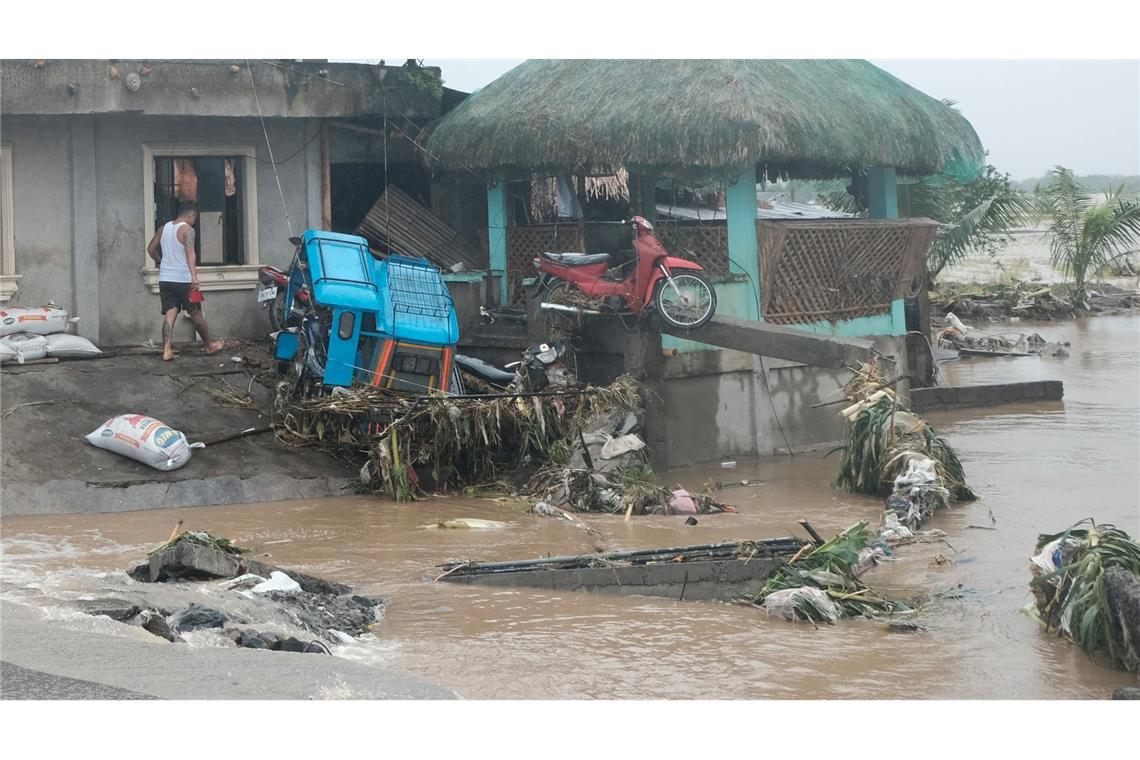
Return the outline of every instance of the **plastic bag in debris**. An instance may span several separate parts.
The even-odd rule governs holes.
[[[638,436],[632,433],[615,437],[611,437],[606,440],[601,449],[600,455],[602,459],[609,460],[631,451],[637,451],[645,448],[645,442]]]
[[[46,335],[65,331],[68,321],[68,314],[66,310],[52,304],[40,307],[8,307],[0,310],[0,336],[5,336],[17,333],[29,333],[39,335]]]
[[[898,515],[894,512],[889,510],[884,513],[884,522],[883,527],[880,532],[880,538],[884,540],[895,539],[910,538],[914,536],[914,532],[909,528],[901,524]]]
[[[0,364],[18,361],[18,354],[16,350],[8,345],[5,341],[0,340]]]
[[[910,454],[907,459],[905,471],[894,479],[894,489],[898,490],[904,487],[922,485],[936,482],[938,477],[935,468],[936,464],[933,459],[919,454]]]
[[[1031,563],[1042,570],[1042,574],[1052,573],[1064,564],[1064,554],[1067,547],[1078,543],[1074,538],[1059,538],[1044,545],[1038,554],[1031,558]]]
[[[19,333],[5,336],[0,342],[5,348],[3,362],[15,361],[20,364],[30,361],[45,358],[47,354],[47,341],[44,336],[27,333]]]
[[[160,470],[169,471],[182,467],[191,458],[191,449],[203,447],[201,443],[189,444],[184,434],[171,428],[161,421],[142,415],[124,415],[110,418],[86,437],[87,441],[97,447],[120,454]]]
[[[300,584],[283,572],[274,570],[270,574],[270,578],[250,588],[249,591],[253,593],[267,593],[275,591],[286,593],[295,593],[301,590]]]
[[[65,358],[87,358],[102,355],[101,350],[85,338],[79,336],[60,333],[46,336],[47,348],[47,356]]]
[[[823,590],[809,586],[803,586],[798,588],[786,589],[771,593],[762,601],[762,606],[771,613],[779,614],[787,620],[808,620],[801,608],[804,604],[814,609],[818,618],[831,622],[837,621],[842,614],[839,608]]]
[[[852,570],[852,575],[858,578],[870,568],[887,559],[893,554],[893,550],[884,541],[880,540],[863,548],[858,555],[858,560],[856,565]]]
[[[697,506],[689,492],[683,489],[673,490],[665,505],[664,514],[668,515],[691,514],[697,514],[698,510]]]

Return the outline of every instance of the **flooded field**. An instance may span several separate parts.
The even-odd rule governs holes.
[[[1033,280],[1049,283],[1067,282],[1067,278],[1053,267],[1049,241],[1043,229],[1017,229],[997,256],[990,256],[983,253],[972,254],[950,266],[937,278],[939,282],[980,283]],[[1110,277],[1097,280],[1128,290],[1140,289],[1140,278],[1133,276]]]
[[[911,634],[888,633],[883,622],[853,620],[819,628],[768,618],[758,610],[726,604],[431,584],[440,563],[464,559],[493,560],[789,535],[805,517],[828,536],[862,519],[877,523],[881,503],[830,488],[837,462],[818,453],[741,463],[734,469],[701,467],[670,471],[667,481],[698,489],[709,480],[759,479],[762,484],[721,491],[740,513],[703,517],[691,528],[679,517],[585,516],[601,538],[568,524],[524,514],[525,504],[445,497],[407,505],[360,498],[82,516],[5,518],[2,523],[3,560],[0,597],[20,603],[53,606],[71,598],[102,595],[128,582],[122,573],[165,539],[178,519],[271,555],[268,561],[355,585],[362,593],[386,596],[393,604],[371,640],[333,649],[337,655],[423,676],[470,698],[1100,698],[1137,678],[1096,666],[1078,649],[1045,633],[1019,610],[1030,602],[1028,560],[1038,532],[1055,532],[1089,515],[1140,535],[1140,316],[1114,316],[1079,321],[995,327],[1039,332],[1049,340],[1071,340],[1070,358],[974,359],[941,366],[954,384],[1043,379],[1064,380],[1065,402],[929,415],[928,419],[957,449],[981,501],[941,512],[926,527],[946,530],[948,544],[918,544],[900,548],[896,560],[871,572],[866,580],[903,595],[948,592],[914,619],[927,630]],[[443,530],[423,527],[449,517],[479,517],[508,523],[499,530]]]

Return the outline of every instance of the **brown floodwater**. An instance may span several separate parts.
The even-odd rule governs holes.
[[[848,620],[820,628],[769,618],[760,610],[727,604],[432,584],[439,563],[464,559],[491,560],[789,535],[805,517],[828,536],[862,519],[877,524],[882,503],[831,488],[837,459],[819,453],[670,471],[666,480],[696,489],[710,480],[760,479],[761,484],[721,491],[740,513],[703,517],[691,528],[679,517],[583,516],[600,536],[563,522],[524,514],[525,504],[469,498],[439,498],[403,505],[368,497],[97,515],[4,518],[0,597],[47,607],[124,585],[123,572],[168,535],[177,519],[271,555],[271,562],[340,580],[392,600],[388,614],[367,640],[335,648],[337,655],[417,674],[474,698],[1105,698],[1113,688],[1137,684],[1137,678],[1093,664],[1079,649],[1040,630],[1020,609],[1030,602],[1028,560],[1039,532],[1056,532],[1090,515],[1140,535],[1140,318],[1131,314],[1070,322],[994,326],[1040,333],[1050,340],[1071,340],[1070,358],[975,359],[941,366],[949,382],[963,384],[1039,379],[1063,379],[1066,401],[927,415],[956,448],[981,500],[941,511],[924,527],[945,530],[948,541],[900,547],[895,560],[869,572],[866,580],[903,596],[944,593],[914,618],[925,630],[912,634],[889,633],[882,621]],[[450,530],[423,527],[451,517],[476,517],[507,522],[502,529]]]

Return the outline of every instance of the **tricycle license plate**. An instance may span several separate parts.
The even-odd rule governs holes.
[[[279,288],[276,286],[272,286],[259,290],[257,300],[259,303],[275,299]]]

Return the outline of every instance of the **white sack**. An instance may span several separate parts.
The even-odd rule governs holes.
[[[68,312],[60,307],[50,304],[42,307],[7,307],[0,310],[0,336],[23,332],[41,335],[46,335],[65,331],[68,323]]]
[[[96,447],[114,452],[164,471],[171,471],[184,465],[191,458],[191,448],[203,447],[204,444],[189,444],[183,433],[172,429],[160,421],[143,415],[119,415],[108,420],[86,437],[87,441]]]
[[[6,336],[0,340],[7,348],[4,361],[14,360],[21,364],[25,362],[45,358],[47,354],[47,341],[44,336],[25,333],[19,333]],[[13,359],[7,358],[10,353]]]
[[[87,358],[101,355],[102,351],[87,339],[79,336],[60,333],[46,336],[47,348],[47,355],[51,357],[70,358]]]

